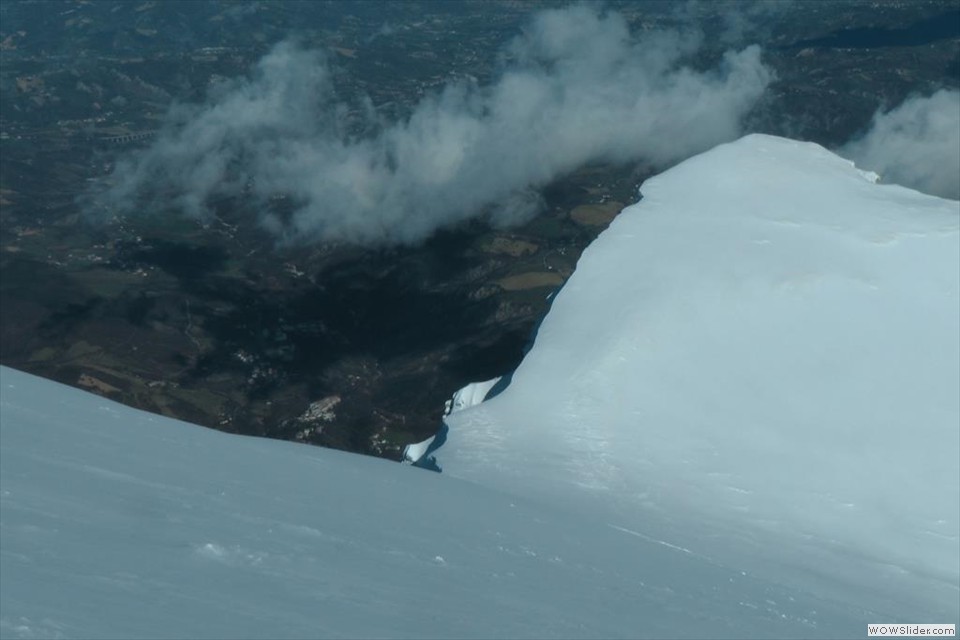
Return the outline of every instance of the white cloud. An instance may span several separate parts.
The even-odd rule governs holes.
[[[179,105],[170,111],[167,125],[151,147],[118,163],[109,188],[96,196],[100,206],[127,212],[175,208],[203,217],[211,197],[243,195],[264,209],[270,195],[287,194],[297,207],[288,220],[263,215],[260,221],[286,239],[384,243],[415,243],[440,228],[483,214],[504,225],[522,221],[537,211],[537,188],[589,161],[643,159],[660,164],[672,163],[741,134],[740,121],[772,79],[755,46],[727,52],[715,70],[695,71],[682,64],[700,46],[697,35],[658,31],[632,34],[620,14],[600,12],[592,6],[577,5],[539,13],[504,52],[507,61],[501,74],[489,87],[459,81],[420,101],[409,118],[398,122],[379,122],[370,105],[362,116],[372,134],[362,138],[348,134],[348,107],[336,97],[324,56],[289,42],[279,44],[257,64],[250,77],[221,85],[202,105]]]
[[[897,183],[927,193],[953,199],[960,199],[960,90],[941,90],[928,97],[915,96],[904,101],[901,105],[887,112],[880,110],[875,114],[869,129],[863,136],[850,142],[840,150],[841,154],[853,160],[862,168],[876,171],[885,182]]]

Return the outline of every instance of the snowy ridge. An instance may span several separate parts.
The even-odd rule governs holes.
[[[229,435],[137,411],[80,391],[0,366],[0,637],[7,638],[467,638],[814,637],[859,636],[877,613],[846,609],[817,596],[759,579],[627,529],[596,522],[578,513],[541,508],[529,501],[441,475],[370,458],[284,442]]]
[[[92,395],[0,366],[0,638],[586,637],[611,638],[864,637],[867,622],[957,622],[960,587],[960,397],[960,204],[881,184],[816,145],[751,135],[690,160],[644,184],[642,204],[627,209],[587,251],[538,331],[536,342],[501,394],[472,388],[439,437],[422,448],[438,455],[443,474],[303,445],[228,435],[130,409]]]
[[[435,452],[443,473],[594,516],[703,556],[834,597],[848,605],[957,621],[960,597],[960,203],[885,184],[817,145],[753,134],[686,161],[642,185],[643,201],[625,210],[587,250],[541,326],[535,343],[503,393],[480,405],[449,416],[446,443]]]

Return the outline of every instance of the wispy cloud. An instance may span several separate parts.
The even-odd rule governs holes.
[[[877,171],[883,181],[904,185],[926,193],[960,200],[960,90],[941,90],[928,97],[914,96],[890,111],[878,110],[865,134],[850,142],[840,150],[840,154],[853,160],[862,168]]]
[[[503,225],[523,221],[537,211],[539,188],[588,161],[644,159],[657,164],[672,163],[739,135],[741,121],[772,79],[756,46],[726,53],[715,69],[700,71],[683,65],[701,46],[696,33],[654,32],[632,34],[622,16],[581,5],[538,13],[503,53],[506,64],[492,85],[457,81],[421,101],[406,120],[382,122],[368,102],[361,116],[367,135],[351,135],[347,107],[335,94],[328,63],[322,54],[284,41],[258,62],[249,76],[217,87],[203,104],[179,105],[170,110],[165,127],[148,149],[119,161],[107,188],[94,195],[97,208],[120,212],[181,210],[191,216],[206,216],[211,198],[242,195],[265,212],[269,198],[283,193],[295,207],[286,218],[264,212],[259,221],[282,237],[294,241],[322,240],[361,243],[414,243],[436,230],[482,214]]]

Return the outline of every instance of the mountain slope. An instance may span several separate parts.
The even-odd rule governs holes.
[[[483,404],[448,416],[446,441],[435,455],[445,474],[605,518],[696,553],[892,617],[957,620],[960,590],[960,203],[884,184],[817,145],[753,134],[686,161],[642,185],[643,201],[625,210],[587,250],[541,326],[534,344],[504,392]]]
[[[478,405],[465,393],[438,452],[443,474],[296,444],[228,435],[141,412],[6,368],[0,368],[0,637],[34,637],[862,637],[867,622],[953,622],[958,618],[958,377],[960,373],[958,204],[873,182],[819,146],[754,135],[694,158],[644,185],[643,203],[623,213],[587,252],[539,330],[535,345],[502,393]]]
[[[149,414],[7,368],[0,368],[0,637],[43,638],[532,637],[822,637],[863,634],[863,612],[843,610],[819,598],[779,586],[579,514],[540,507],[527,500],[440,475],[380,460],[302,445],[223,434]]]

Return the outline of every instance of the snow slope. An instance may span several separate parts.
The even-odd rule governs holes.
[[[577,513],[543,507],[521,498],[408,466],[297,444],[228,435],[149,414],[7,368],[0,368],[0,637],[41,638],[534,637],[538,638],[797,637],[862,636],[866,620],[878,618],[750,575]]]
[[[817,145],[753,134],[693,158],[643,184],[643,201],[625,210],[587,250],[539,329],[536,341],[503,394],[447,417],[446,441],[435,453],[444,474],[551,504],[654,537],[702,556],[857,607],[879,610],[882,618],[958,621],[960,590],[960,203],[885,184]]]
[[[843,161],[816,146],[754,135],[685,162],[644,185],[644,202],[626,212],[589,248],[540,329],[534,346],[501,394],[453,413],[439,455],[444,474],[308,446],[227,435],[141,412],[6,368],[0,368],[0,636],[5,638],[266,637],[864,637],[867,622],[955,622],[958,596],[958,272],[958,204],[871,182]]]

